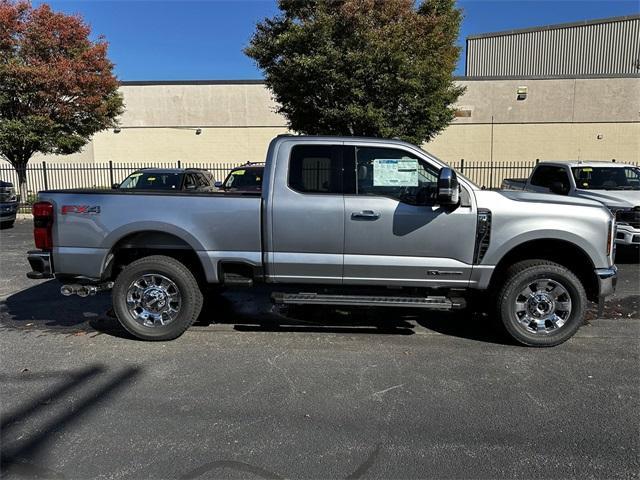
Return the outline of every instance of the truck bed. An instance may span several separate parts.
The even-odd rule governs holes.
[[[202,193],[146,191],[96,190],[52,190],[39,193],[39,200],[53,202],[56,212],[61,212],[63,206],[68,206],[66,214],[58,213],[53,229],[53,261],[57,271],[93,277],[102,270],[107,256],[112,247],[132,233],[141,231],[158,232],[184,239],[203,261],[208,280],[215,280],[218,259],[241,259],[259,265],[261,261],[261,198],[258,194]]]

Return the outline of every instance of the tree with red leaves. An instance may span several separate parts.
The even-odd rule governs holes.
[[[93,42],[89,37],[91,28],[78,16],[54,12],[45,3],[34,9],[28,1],[0,0],[0,155],[12,164],[18,175],[22,200],[26,201],[26,169],[29,159],[36,153],[70,154],[79,151],[96,132],[117,125],[116,118],[123,112],[123,101],[118,89],[118,81],[113,72],[113,64],[107,59],[107,43],[102,37]]]

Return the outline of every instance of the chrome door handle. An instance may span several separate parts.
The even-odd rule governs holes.
[[[362,210],[364,211],[356,212],[352,212],[351,217],[353,219],[377,220],[380,216],[380,213],[372,211],[373,210]]]

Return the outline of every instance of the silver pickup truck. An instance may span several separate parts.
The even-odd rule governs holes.
[[[495,312],[508,333],[520,343],[533,346],[554,346],[570,338],[582,323],[588,300],[601,302],[615,290],[616,272],[613,259],[614,217],[601,203],[573,198],[552,199],[547,195],[518,192],[483,191],[422,149],[402,141],[361,138],[289,136],[277,136],[268,146],[262,191],[254,193],[199,193],[107,190],[43,191],[33,208],[36,251],[29,252],[30,278],[56,278],[62,282],[61,294],[86,296],[112,287],[113,308],[121,324],[134,336],[151,341],[177,338],[197,319],[209,284],[245,286],[268,284],[274,303],[423,308],[427,310],[456,310],[470,303],[477,309]]]
[[[598,201],[605,205],[616,217],[617,222],[616,243],[620,245],[640,246],[640,167],[633,165],[608,162],[543,162],[536,166],[528,179],[503,179],[502,188],[509,190],[523,190],[542,193],[550,193]]]

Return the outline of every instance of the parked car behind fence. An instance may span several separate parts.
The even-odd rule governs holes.
[[[634,165],[605,162],[581,162],[545,162],[538,164],[529,177],[520,179],[504,179],[502,189],[515,190],[522,190],[595,200],[605,205],[616,217],[617,222],[616,243],[620,245],[631,245],[640,246],[640,168]]]
[[[5,228],[13,226],[15,220],[18,207],[18,200],[15,189],[12,183],[0,181],[0,227]]]
[[[114,183],[112,188],[126,190],[167,190],[182,191],[205,192],[211,192],[215,190],[213,175],[208,170],[202,169],[174,169],[148,168],[135,171],[131,174],[120,184]]]
[[[261,192],[264,169],[264,164],[258,164],[248,163],[244,165],[231,170],[223,182],[215,182],[216,188],[222,191],[234,192],[238,193],[243,192]]]

